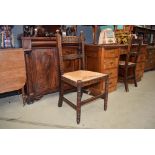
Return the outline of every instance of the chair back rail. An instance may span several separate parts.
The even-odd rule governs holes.
[[[60,74],[63,75],[64,73],[64,61],[69,60],[78,60],[78,64],[79,64],[78,68],[79,70],[84,69],[85,69],[85,61],[84,44],[84,36],[82,31],[80,35],[81,36],[62,36],[62,38],[58,30],[57,31],[57,35],[56,33],[57,40],[57,44],[59,57],[60,67]],[[69,47],[69,46],[77,48],[77,52],[73,54],[69,54],[67,53],[63,54],[63,49],[65,46]]]

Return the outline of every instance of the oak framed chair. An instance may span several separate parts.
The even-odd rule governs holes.
[[[108,94],[108,76],[109,75],[96,72],[94,72],[86,70],[85,66],[85,62],[84,43],[84,36],[82,31],[79,36],[63,36],[63,37],[60,35],[58,29],[57,32],[56,36],[57,40],[57,46],[59,55],[60,73],[60,77],[59,75],[60,81],[59,96],[58,107],[62,107],[62,105],[63,101],[67,103],[69,105],[74,109],[76,110],[76,120],[78,125],[80,122],[81,110],[81,106],[85,104],[95,100],[99,98],[103,98],[104,100],[104,108],[105,112],[107,110]],[[93,96],[87,99],[82,101],[82,95],[85,90],[84,88],[87,87],[87,88],[92,85],[96,83],[100,83],[98,82],[103,81],[105,82],[105,90],[100,94],[96,96]],[[64,88],[64,84],[66,84],[66,83],[74,87],[77,92],[77,103],[75,104],[70,101],[66,98],[64,96],[67,92]],[[76,60],[78,61],[78,69],[74,71],[68,72],[64,72],[64,63],[65,61],[69,61]],[[70,47],[76,47],[77,51],[75,54],[63,54],[63,49],[65,46]]]
[[[143,39],[134,39],[134,38],[131,34],[128,44],[127,53],[123,55],[123,60],[120,59],[119,64],[118,77],[123,80],[125,87],[125,91],[128,92],[129,92],[129,88],[128,86],[129,80],[133,80],[134,82],[135,87],[137,87],[137,83],[136,72],[137,63],[141,48],[142,40]],[[133,50],[132,48],[133,44],[134,46],[133,41],[136,41],[138,44],[138,48],[137,48]]]

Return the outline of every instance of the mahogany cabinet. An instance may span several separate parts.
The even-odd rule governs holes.
[[[109,92],[116,90],[117,86],[118,74],[118,70],[119,52],[119,46],[117,45],[99,45],[87,44],[85,47],[86,61],[86,65],[88,70],[93,71],[109,74]],[[96,84],[91,88],[91,92],[94,94],[99,94],[104,88],[104,83],[98,83],[100,84]]]
[[[147,44],[143,44],[141,48],[141,51],[138,58],[138,63],[136,69],[136,73],[137,81],[140,81],[142,78],[144,73],[144,69],[146,60],[147,46]],[[137,48],[136,46],[135,48]]]
[[[145,70],[146,71],[152,70],[155,69],[155,46],[148,46],[147,48],[146,57]]]
[[[58,91],[58,76],[59,72],[58,63],[58,58],[56,46],[56,38],[52,37],[45,37],[23,37],[22,40],[22,45],[25,50],[26,70],[27,76],[27,80],[25,89],[27,96],[27,102],[29,103],[41,98],[44,95],[49,93]]]

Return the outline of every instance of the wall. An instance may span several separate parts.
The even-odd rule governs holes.
[[[82,32],[83,30],[85,37],[85,42],[88,43],[93,43],[92,28],[92,26],[90,25],[84,26],[86,25],[78,25],[77,28],[77,35],[79,35],[81,30]],[[18,38],[22,35],[23,31],[23,25],[14,25],[13,29],[12,30],[12,31],[14,35],[15,44],[15,48],[17,48],[22,47],[21,40]],[[97,43],[98,41],[100,30],[100,28],[98,28],[97,35]]]
[[[14,25],[14,26],[12,30],[14,37],[15,48],[17,48],[22,47],[21,40],[19,38],[23,33],[23,25]]]
[[[85,42],[89,44],[93,43],[93,37],[92,32],[93,34],[92,27],[91,25],[86,26],[84,25],[78,25],[77,28],[77,35],[79,35],[81,30],[82,32],[83,30],[85,37]],[[98,41],[100,32],[100,28],[98,27],[97,33],[96,36],[97,34],[96,38],[97,43]]]
[[[83,30],[85,37],[86,44],[87,43],[93,43],[92,30],[92,26],[90,26],[78,25],[77,28],[77,35],[79,35],[81,30],[82,32]],[[23,25],[14,25],[13,29],[12,30],[12,31],[14,35],[15,44],[15,48],[17,48],[22,47],[21,40],[19,40],[19,36],[23,33]]]

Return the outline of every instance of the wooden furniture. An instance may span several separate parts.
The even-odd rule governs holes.
[[[147,46],[146,59],[145,67],[145,71],[154,70],[155,68],[155,46]]]
[[[155,43],[155,29],[154,25],[144,25],[143,27],[141,26],[133,26],[132,34],[133,33],[139,35],[137,36],[142,36],[143,40],[143,43],[150,45]]]
[[[142,43],[141,48],[138,58],[136,68],[136,78],[137,82],[141,81],[142,78],[144,73],[144,68],[146,60],[147,46],[147,44],[143,44]],[[128,45],[119,45],[120,47],[120,55],[128,54],[127,53],[127,51]],[[132,44],[132,49],[133,51],[137,50],[138,46],[138,44]],[[129,83],[133,83],[134,82],[133,80],[129,80]],[[119,81],[121,82],[120,79]]]
[[[58,32],[57,35],[57,39],[59,56],[60,66],[60,90],[58,106],[60,107],[62,106],[62,102],[64,101],[76,110],[76,115],[77,113],[76,120],[78,124],[80,123],[81,107],[83,105],[101,97],[104,98],[104,110],[107,110],[108,90],[108,76],[109,75],[96,72],[89,71],[85,70],[85,62],[84,43],[84,37],[82,32],[80,36],[80,37],[75,36],[71,36],[61,37],[61,36]],[[98,83],[101,81],[105,81],[105,89],[98,95],[82,101],[82,97],[83,89],[88,87],[92,85],[93,84]],[[65,99],[64,94],[67,92],[64,92],[64,83],[66,83],[72,86],[74,86],[77,90],[77,105],[74,104],[66,98]],[[64,72],[64,61],[68,61],[70,60],[78,60],[79,67],[78,70],[70,72]],[[65,45],[73,47],[73,46],[77,49],[77,53],[75,54],[63,54],[63,50],[62,49]]]
[[[23,28],[23,36],[26,37],[51,37],[55,36],[55,34],[56,30],[61,28],[61,25],[24,25]]]
[[[98,27],[97,25],[92,25],[92,32],[93,40],[93,44],[97,44],[97,33],[96,35]]]
[[[118,44],[112,45],[99,45],[87,44],[85,45],[86,61],[86,66],[88,70],[109,74],[109,92],[115,91],[117,89],[118,73],[118,64],[120,55],[126,54],[127,52],[128,45],[127,44],[119,45]],[[143,44],[141,47],[141,50],[138,57],[136,69],[136,80],[139,81],[140,81],[143,76],[144,71],[144,67],[146,59],[146,52],[147,44]],[[91,93],[94,94],[98,94],[103,88],[103,84],[101,83],[97,85],[92,86]],[[137,50],[138,45],[136,44],[135,43],[132,47],[132,50]],[[135,81],[131,80],[130,83],[132,83]]]
[[[155,45],[154,47],[155,43],[155,26],[153,25],[146,25],[142,27],[140,26],[134,26],[133,29],[133,33],[137,33],[135,34],[140,35],[143,37],[143,42],[147,44],[148,44],[146,54],[145,70],[146,71],[147,71],[155,69]]]
[[[25,105],[25,103],[24,85],[26,81],[25,60],[24,57],[24,50],[21,48],[9,48],[7,49],[0,49],[0,93],[2,93],[19,90],[22,89],[23,104],[24,103]]]
[[[86,61],[86,68],[89,70],[98,72],[108,74],[109,76],[109,84],[108,88],[109,92],[116,90],[117,86],[118,75],[118,70],[119,52],[119,47],[116,43],[116,45],[99,45],[87,44],[85,45]],[[94,85],[91,89],[91,93],[94,94],[99,94],[104,87],[104,84],[102,83],[98,83],[100,84]]]
[[[27,103],[32,103],[36,100],[40,99],[43,95],[55,92],[59,91],[58,90],[59,82],[58,78],[59,72],[58,53],[56,45],[56,37],[22,37],[22,47],[27,50],[25,50],[26,71],[27,71],[26,91],[27,99]],[[64,65],[64,68],[65,72],[73,71],[77,69],[79,64],[75,61],[66,61]],[[74,47],[69,47],[69,51],[67,46],[66,46],[64,47],[63,48],[63,53],[68,53],[73,54],[77,52],[77,49]],[[65,85],[65,89],[69,89],[72,88],[67,85]]]
[[[128,85],[128,80],[133,79],[134,81],[135,87],[137,87],[136,70],[137,62],[141,48],[141,42],[143,41],[139,40],[139,42],[137,50],[131,50],[132,46],[132,42],[133,38],[132,40],[133,37],[131,36],[129,41],[128,44],[127,53],[124,55],[120,55],[122,56],[126,56],[124,57],[120,57],[119,64],[119,68],[118,75],[120,79],[121,77],[124,83],[126,92],[130,91],[129,90]],[[121,59],[122,58],[124,59]]]
[[[58,66],[58,58],[56,46],[56,37],[22,37],[22,45],[25,50],[25,54],[26,66],[27,75],[26,88],[27,102],[30,103],[41,98],[43,95],[54,92],[58,91],[58,73],[59,75]]]

